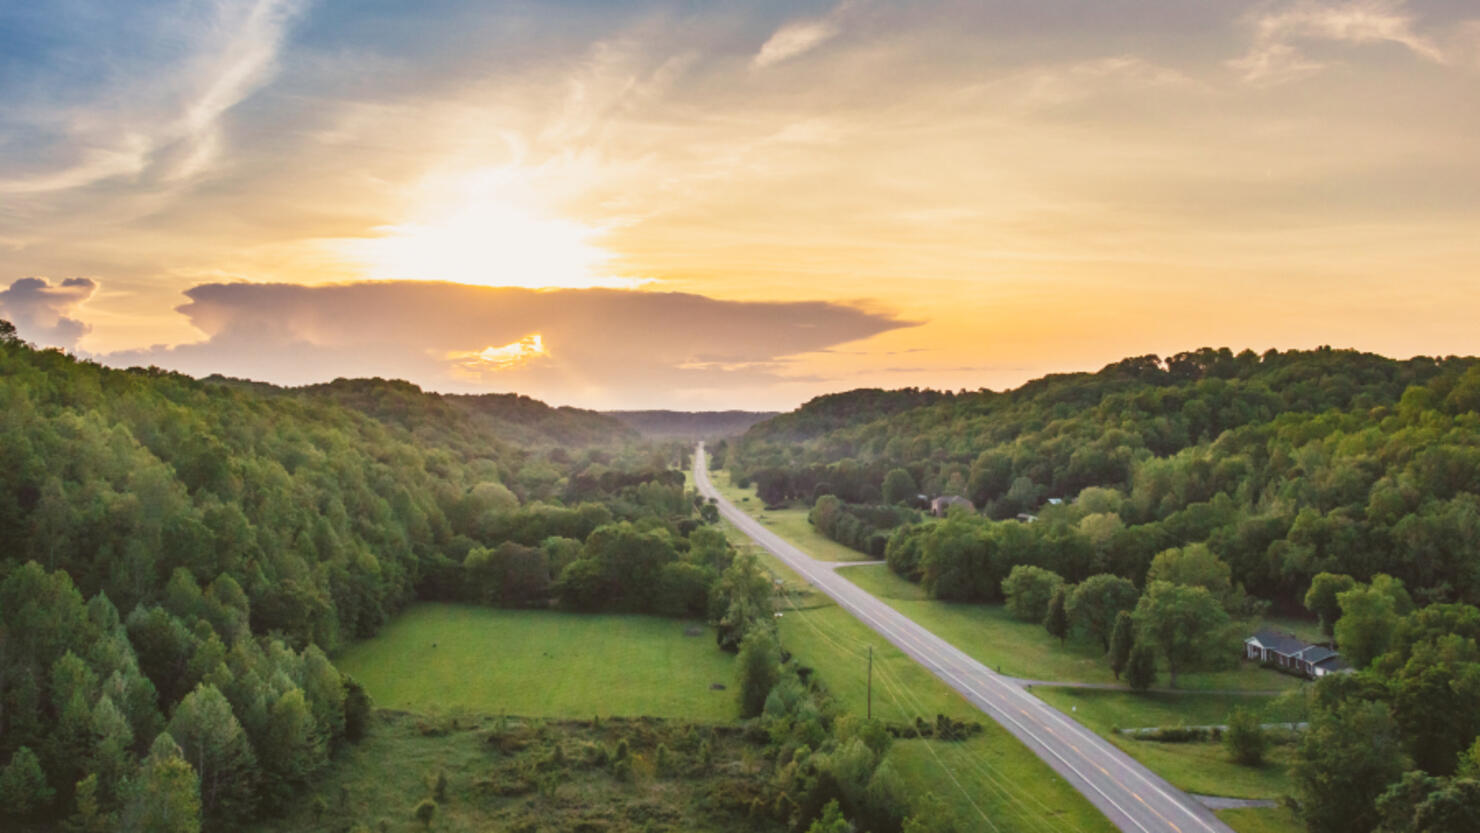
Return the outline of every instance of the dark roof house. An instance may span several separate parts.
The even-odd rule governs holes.
[[[1261,629],[1245,640],[1245,658],[1289,670],[1314,678],[1350,670],[1350,666],[1330,647],[1307,643],[1291,634],[1269,629]]]

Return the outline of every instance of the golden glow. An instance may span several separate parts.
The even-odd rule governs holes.
[[[538,357],[548,355],[541,333],[534,333],[504,346],[490,346],[481,351],[465,352],[450,352],[444,357],[452,362],[455,373],[462,378],[477,380],[486,374],[510,369],[526,363]]]
[[[435,280],[480,285],[543,288],[632,287],[641,281],[611,276],[606,268],[613,255],[593,242],[604,230],[554,216],[530,199],[527,177],[514,167],[503,167],[430,177],[418,188],[409,220],[376,228],[377,237],[331,241],[331,248],[362,270],[360,277],[379,280]]]

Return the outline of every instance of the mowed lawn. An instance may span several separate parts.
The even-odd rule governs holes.
[[[839,568],[839,573],[982,663],[1011,677],[1058,682],[1116,683],[1097,642],[1086,639],[1073,639],[1060,643],[1039,624],[1013,619],[1002,605],[940,602],[928,599],[920,587],[896,575],[883,564]],[[1284,690],[1301,686],[1301,679],[1245,664],[1236,670],[1179,674],[1178,688],[1188,690]],[[1169,683],[1164,672],[1156,682],[1159,687]]]
[[[480,713],[554,717],[655,716],[714,722],[732,721],[737,714],[732,655],[717,649],[712,630],[692,622],[650,616],[605,614],[595,615],[502,609],[465,605],[427,603],[415,605],[391,621],[377,636],[354,645],[336,659],[337,666],[363,684],[378,707],[423,712],[463,709]],[[712,690],[713,682],[725,685],[725,690]],[[697,627],[701,632],[695,637],[685,633]]]

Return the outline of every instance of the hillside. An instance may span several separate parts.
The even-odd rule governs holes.
[[[703,439],[718,439],[739,436],[758,423],[779,416],[778,412],[753,412],[736,410],[709,412],[690,412],[666,410],[606,411],[605,415],[615,419],[646,437],[654,439],[677,439],[695,441]]]
[[[1480,601],[1480,540],[1468,532],[1480,505],[1480,364],[1473,358],[1395,360],[1364,353],[1326,349],[1263,354],[1204,349],[1163,359],[1152,356],[1125,359],[1097,372],[1048,376],[1008,392],[941,393],[861,391],[815,400],[793,413],[757,425],[731,445],[727,465],[738,480],[754,480],[767,501],[812,497],[821,489],[853,504],[881,501],[887,472],[902,468],[908,492],[966,495],[991,519],[1038,514],[1029,534],[1042,551],[1013,557],[1052,564],[1073,581],[1098,564],[1140,581],[1157,551],[1204,542],[1232,567],[1234,579],[1259,596],[1297,607],[1312,576],[1321,571],[1347,572],[1363,580],[1381,571],[1401,578],[1423,599]],[[950,592],[996,597],[996,579],[986,579]]]

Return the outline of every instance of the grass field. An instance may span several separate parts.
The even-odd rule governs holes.
[[[840,568],[839,573],[986,665],[1013,677],[1060,682],[1114,683],[1116,679],[1104,661],[1099,643],[1075,638],[1063,644],[1047,633],[1041,625],[1013,619],[1002,605],[948,603],[927,599],[921,587],[896,575],[882,564]],[[1191,690],[1284,690],[1302,685],[1299,679],[1246,664],[1237,670],[1181,674],[1177,688]],[[1164,673],[1158,683],[1166,685]]]
[[[1105,737],[1178,787],[1196,793],[1243,798],[1278,798],[1292,791],[1286,769],[1293,747],[1270,745],[1265,766],[1254,768],[1232,763],[1220,742],[1166,743],[1138,740],[1116,733],[1114,729],[1159,726],[1191,726],[1223,724],[1234,706],[1258,709],[1265,722],[1288,722],[1302,719],[1299,705],[1278,697],[1186,693],[1162,694],[1035,686],[1031,692]]]
[[[1215,813],[1218,817],[1239,833],[1306,833],[1307,828],[1291,809],[1283,807],[1265,809],[1259,808],[1222,810]]]
[[[717,649],[711,629],[702,627],[699,636],[684,635],[695,623],[649,616],[572,614],[543,611],[524,611],[451,604],[418,604],[392,620],[379,635],[348,648],[335,663],[362,683],[379,707],[422,712],[461,709],[478,713],[557,717],[628,716],[647,715],[717,722],[734,720],[737,710],[734,690],[711,690],[711,683],[733,683],[733,656]]]
[[[790,508],[766,511],[753,489],[741,489],[733,485],[727,471],[710,471],[710,478],[716,489],[736,506],[750,515],[779,535],[794,543],[818,560],[840,562],[871,560],[871,556],[840,544],[820,534],[808,521],[809,508]]]

